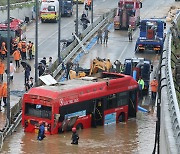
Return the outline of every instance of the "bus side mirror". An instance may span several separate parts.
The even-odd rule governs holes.
[[[142,2],[139,3],[140,6],[138,7],[142,8]]]

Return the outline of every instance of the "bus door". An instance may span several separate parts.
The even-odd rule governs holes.
[[[103,99],[97,99],[95,105],[96,103],[95,116],[96,125],[103,125],[103,116],[104,118],[103,113],[104,113],[103,106]]]
[[[128,112],[128,117],[133,118],[131,117],[136,117],[137,107],[137,90],[133,91],[130,91],[129,95],[129,99]]]

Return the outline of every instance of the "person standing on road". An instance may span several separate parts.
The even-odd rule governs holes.
[[[129,25],[128,32],[129,41],[132,41],[132,34],[133,30],[131,25]]]
[[[26,60],[26,53],[27,49],[26,42],[24,40],[22,43],[22,55],[21,55],[23,60]]]
[[[117,59],[114,63],[114,64],[116,67],[116,73],[120,73],[121,72],[120,68],[121,66],[121,62],[118,60]]]
[[[32,59],[36,58],[35,57],[35,46],[33,42],[32,43]]]
[[[27,46],[27,49],[29,56],[30,61],[32,58],[32,44],[30,40]]]
[[[16,68],[19,68],[20,67],[20,63],[19,62],[21,58],[21,55],[19,50],[17,49],[16,49],[13,54],[14,59],[16,64]]]
[[[0,58],[0,81],[3,82],[3,75],[5,71],[5,66],[2,60]]]
[[[29,81],[30,71],[31,71],[29,66],[26,65],[24,69],[25,69],[25,85],[26,83],[27,82]]]
[[[87,3],[85,3],[85,7],[84,5],[86,12],[86,16],[88,16],[88,12],[89,8]]]
[[[97,44],[99,44],[99,39],[102,45],[102,30],[100,28],[97,33]]]
[[[144,88],[144,81],[140,75],[138,82],[139,88],[139,96],[141,100],[143,97],[143,92],[142,92]]]
[[[156,77],[154,77],[154,79],[150,82],[151,90],[151,97],[153,101],[156,99],[156,95],[158,87],[158,80],[157,82]]]
[[[42,76],[45,71],[45,67],[43,63],[39,63],[38,70],[39,68],[39,76],[40,78],[41,74]]]
[[[2,96],[2,94],[3,82],[0,81],[0,111],[2,111],[1,108]]]
[[[104,32],[104,44],[106,44],[107,46],[108,38],[109,30],[106,28]]]
[[[12,61],[10,61],[10,80],[13,81],[14,72],[16,71],[16,67],[14,65]]]
[[[2,45],[0,51],[1,49],[1,56],[4,61],[5,58],[7,53],[6,44],[5,42],[2,42]]]
[[[7,83],[3,83],[2,88],[2,97],[4,105],[3,107],[6,107],[7,105]]]

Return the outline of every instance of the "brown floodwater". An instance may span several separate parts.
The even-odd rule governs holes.
[[[132,154],[151,154],[153,150],[154,145],[155,127],[156,117],[155,113],[151,113],[147,114],[147,113],[138,112],[136,119],[131,119],[126,123],[121,123],[104,126],[100,126],[96,128],[85,129],[78,131],[80,137],[78,145],[71,145],[71,132],[61,134],[53,135],[49,135],[42,141],[37,141],[37,134],[29,133],[24,133],[21,125],[17,128],[16,132],[5,140],[3,148],[1,152],[3,154],[65,154],[82,154],[86,154],[93,153],[99,154],[103,153]]]

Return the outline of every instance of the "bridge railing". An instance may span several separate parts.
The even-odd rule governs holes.
[[[167,50],[162,53],[161,68],[160,66],[161,78],[160,83],[161,91],[160,95],[161,95],[161,121],[160,128],[161,126],[160,133],[160,153],[164,154],[168,154],[172,153],[175,154],[179,152],[180,150],[180,112],[175,88],[173,79],[173,75],[171,63],[172,45],[172,33],[170,30],[167,35],[167,38],[165,44],[165,49]],[[180,12],[177,16],[176,20],[180,20]]]

